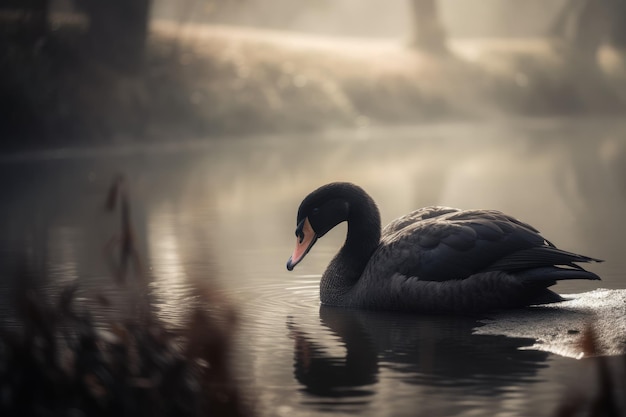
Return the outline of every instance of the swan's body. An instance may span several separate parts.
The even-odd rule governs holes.
[[[571,279],[600,279],[597,275],[575,264],[600,260],[560,250],[545,239],[533,227],[500,212],[492,210],[462,210],[445,207],[429,207],[420,209],[393,221],[381,231],[380,216],[374,201],[361,188],[349,183],[332,183],[317,189],[304,199],[298,211],[296,234],[298,238],[297,248],[287,264],[289,271],[302,260],[318,238],[343,221],[349,222],[346,242],[331,262],[322,277],[320,285],[321,303],[329,305],[371,309],[422,312],[476,312],[563,301],[561,297],[547,288],[558,280]]]

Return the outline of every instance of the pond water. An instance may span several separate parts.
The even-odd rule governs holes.
[[[116,174],[123,173],[127,182],[133,225],[142,263],[150,280],[148,288],[160,318],[171,327],[179,326],[196,299],[193,288],[208,285],[235,306],[239,317],[233,356],[235,373],[260,416],[386,415],[401,416],[464,415],[549,416],[574,388],[571,383],[589,376],[590,363],[532,348],[534,339],[476,331],[494,317],[433,317],[336,309],[319,306],[318,279],[345,236],[345,225],[330,232],[292,273],[284,268],[293,248],[296,210],[302,198],[319,185],[333,181],[351,181],[364,187],[376,200],[385,223],[415,208],[435,204],[466,208],[500,209],[533,225],[560,248],[607,260],[589,267],[603,278],[603,282],[562,282],[554,288],[564,294],[581,293],[598,288],[624,289],[626,184],[626,122],[608,119],[548,119],[544,120],[505,120],[488,123],[455,123],[282,137],[261,137],[213,142],[196,141],[151,147],[127,146],[106,149],[68,150],[3,156],[0,162],[1,213],[0,260],[4,279],[0,284],[0,314],[8,321],[13,269],[17,259],[25,259],[47,275],[39,285],[53,295],[64,285],[78,279],[87,304],[96,293],[118,299],[106,314],[126,314],[127,307],[105,261],[106,244],[117,233],[119,218],[103,211],[107,188]]]

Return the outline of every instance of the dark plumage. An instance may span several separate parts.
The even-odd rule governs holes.
[[[597,275],[582,268],[577,263],[597,262],[601,260],[557,249],[531,226],[503,213],[493,210],[462,210],[445,207],[425,207],[395,220],[381,230],[380,215],[375,203],[363,189],[350,183],[331,183],[314,191],[303,200],[298,211],[296,233],[298,240],[294,253],[286,265],[289,270],[302,260],[317,240],[339,223],[348,221],[348,230],[345,244],[330,263],[321,280],[319,295],[323,304],[371,309],[423,312],[477,312],[562,301],[561,297],[547,288],[561,279],[600,279]]]

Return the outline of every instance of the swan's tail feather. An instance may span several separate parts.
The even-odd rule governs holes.
[[[495,271],[499,270],[506,271],[526,271],[534,268],[541,269],[541,267],[548,267],[556,265],[566,266],[571,270],[586,271],[576,263],[602,262],[602,260],[565,251],[554,247],[546,246],[540,246],[518,251],[511,254],[497,261],[486,269]],[[600,279],[598,278],[582,278],[585,279]],[[571,279],[569,278],[556,278],[559,279]]]
[[[560,280],[578,279],[595,280],[600,280],[600,277],[595,273],[585,270],[580,267],[574,268],[569,268],[554,266],[547,267],[533,268],[517,272],[513,275],[526,284],[545,282],[554,282]]]

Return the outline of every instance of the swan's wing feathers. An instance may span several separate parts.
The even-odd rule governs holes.
[[[507,271],[515,271],[548,266],[560,265],[579,270],[584,270],[576,262],[584,263],[591,262],[601,262],[601,260],[569,252],[550,246],[537,246],[512,253],[498,260],[485,270],[494,271],[498,270]]]
[[[456,251],[462,252],[467,251],[475,247],[479,237],[475,229],[467,225],[458,225],[455,227],[445,227],[441,228],[443,233],[440,233],[440,243],[447,246]]]
[[[598,280],[602,279],[596,274],[580,267],[574,268],[567,268],[556,266],[547,266],[545,267],[538,267],[528,269],[515,273],[515,277],[526,286],[532,286],[534,285],[546,287],[552,285],[559,280],[575,279]]]
[[[535,228],[514,218],[497,211],[479,210],[469,210],[465,211],[453,210],[431,217],[423,217],[419,220],[407,225],[393,233],[383,236],[382,245],[388,247],[387,253],[393,252],[404,259],[396,263],[399,267],[397,272],[423,280],[440,281],[463,279],[478,272],[495,271],[518,271],[530,268],[559,265],[581,270],[574,262],[588,262],[594,259],[559,250],[541,236]]]
[[[396,219],[391,222],[383,229],[382,234],[383,236],[395,233],[403,229],[408,226],[410,226],[417,222],[438,217],[444,215],[451,213],[459,212],[461,209],[439,206],[430,206],[418,209],[408,214]]]

